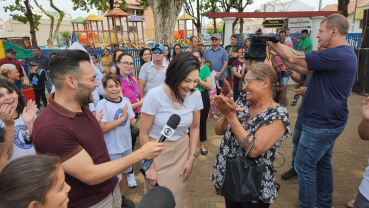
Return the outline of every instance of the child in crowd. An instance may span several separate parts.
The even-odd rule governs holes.
[[[30,100],[27,102],[27,106],[20,93],[15,86],[15,85],[4,79],[0,79],[0,128],[5,128],[8,134],[12,134],[12,138],[8,142],[8,136],[6,142],[8,150],[7,156],[9,162],[19,157],[27,155],[36,155],[35,149],[31,141],[30,137],[32,133],[33,123],[36,116],[36,106],[34,101]],[[8,126],[13,123],[14,127],[12,128]]]
[[[204,65],[208,66],[210,69],[211,73],[212,85],[212,89],[207,92],[209,92],[210,102],[211,106],[208,115],[209,118],[212,110],[212,115],[215,120],[217,120],[219,119],[216,114],[216,107],[213,101],[213,98],[216,94],[216,88],[220,89],[221,91],[221,87],[219,85],[219,81],[215,79],[216,74],[217,72],[213,70],[211,61],[207,60],[204,60]]]
[[[127,98],[118,96],[122,90],[120,79],[116,74],[109,73],[103,77],[102,81],[104,90],[107,94],[106,98],[99,101],[96,107],[96,112],[100,112],[102,110],[103,115],[100,123],[109,154],[111,160],[116,160],[124,157],[132,153],[131,128],[136,122],[135,115],[132,109],[130,100]],[[126,174],[132,170],[132,167],[117,176],[119,179],[119,185],[122,196],[122,207],[135,207],[134,202],[124,197],[124,189],[126,178]]]
[[[65,174],[59,159],[58,157],[40,154],[42,155],[31,155],[18,158],[7,165],[0,174],[0,208],[6,208],[14,207],[21,208],[41,208],[39,207],[48,208],[67,208],[69,200],[68,193],[71,188],[65,181]]]
[[[37,106],[37,110],[39,110],[41,106],[40,101],[40,95],[44,106],[45,109],[47,106],[47,101],[45,93],[45,81],[47,81],[47,78],[46,73],[44,69],[39,69],[39,62],[37,61],[31,61],[29,65],[30,71],[30,80],[32,80],[32,83],[35,97]]]

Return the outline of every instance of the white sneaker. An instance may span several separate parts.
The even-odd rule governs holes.
[[[127,186],[131,188],[136,187],[137,187],[137,183],[136,182],[134,173],[130,173],[132,174],[127,174]]]

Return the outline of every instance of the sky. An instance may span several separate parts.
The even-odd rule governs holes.
[[[85,17],[92,13],[98,14],[96,9],[91,10],[89,13],[79,10],[73,11],[72,6],[73,8],[73,3],[69,0],[57,0],[59,1],[54,1],[55,6],[64,11],[66,11],[71,15],[73,19],[77,18],[79,16]],[[3,7],[14,3],[15,0],[0,0],[0,17],[4,22],[9,19],[10,12],[5,13]],[[254,0],[254,4],[251,5],[246,7],[245,12],[251,12],[255,10],[255,9],[259,9],[261,8],[261,4],[263,4],[270,1],[271,0]],[[49,1],[45,0],[38,0],[38,2],[44,9],[48,10],[52,10],[49,4],[50,4]],[[322,0],[322,8],[323,8],[327,5],[333,4],[337,4],[339,2],[336,0]],[[314,7],[317,12],[318,10],[319,4],[319,0],[310,0],[307,4]],[[33,0],[31,4],[35,9],[36,7]],[[205,20],[205,24],[209,22],[209,20]],[[286,2],[286,0],[281,0],[281,2]],[[183,14],[183,10],[181,13]]]

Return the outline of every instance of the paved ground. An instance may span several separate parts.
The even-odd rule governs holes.
[[[369,143],[360,139],[357,132],[357,128],[362,118],[360,104],[365,97],[354,93],[350,96],[347,104],[350,112],[348,122],[344,131],[337,140],[334,148],[332,161],[334,174],[334,182],[333,205],[336,208],[344,208],[346,202],[355,198],[365,169],[368,165],[369,151],[368,152]],[[209,154],[205,156],[200,155],[196,160],[192,174],[189,183],[189,208],[220,208],[225,207],[224,198],[215,194],[213,183],[209,179],[213,171],[212,166],[215,160],[216,152],[221,141],[222,136],[216,136],[214,132],[215,120],[211,118],[207,120],[208,140],[206,144]],[[284,141],[278,151],[283,154],[285,159],[284,165],[280,168],[276,168],[276,180],[281,186],[279,195],[271,207],[276,208],[281,208],[298,207],[298,180],[285,181],[280,179],[281,174],[290,169],[292,151],[293,147],[292,142],[292,138],[289,138]],[[138,187],[133,189],[126,188],[126,197],[132,200],[137,204],[143,196],[143,177],[139,172],[139,163],[134,166]],[[291,131],[294,131],[294,126],[297,116],[297,108],[301,101],[301,99],[296,107],[288,106],[288,110],[290,114]],[[278,155],[274,165],[276,167],[281,166],[284,161],[282,156]],[[293,100],[293,86],[289,86],[289,90],[288,94],[289,102]],[[139,149],[139,142],[135,147]],[[200,153],[198,148],[198,154]]]

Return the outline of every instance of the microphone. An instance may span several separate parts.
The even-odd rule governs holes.
[[[164,127],[161,132],[161,139],[160,137],[159,142],[164,142],[166,138],[167,139],[170,139],[173,134],[174,134],[175,130],[179,124],[181,120],[180,116],[176,114],[172,114],[167,123]],[[152,164],[153,160],[145,160],[141,166],[140,170],[143,175],[145,176],[145,172],[147,171],[151,164]]]

